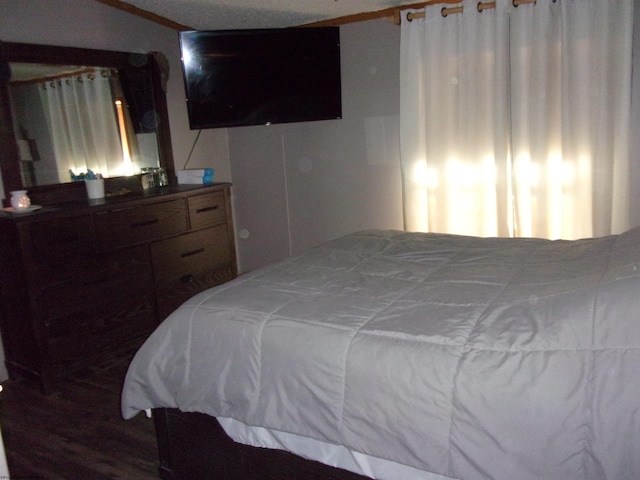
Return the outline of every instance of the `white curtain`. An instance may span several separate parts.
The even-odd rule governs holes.
[[[107,177],[123,174],[123,152],[110,82],[109,70],[98,70],[91,73],[86,73],[44,82],[41,89],[41,98],[46,114],[55,154],[57,160],[59,181],[66,182],[71,181],[69,169],[78,174],[90,169]]]
[[[628,227],[628,146],[631,80],[632,0],[543,0],[515,7],[510,0],[497,0],[494,8],[478,11],[478,0],[462,1],[463,13],[441,14],[443,5],[426,7],[424,17],[402,22],[401,59],[401,153],[404,188],[405,224],[407,230],[445,232],[485,236],[536,236],[550,238],[575,238],[621,232]]]

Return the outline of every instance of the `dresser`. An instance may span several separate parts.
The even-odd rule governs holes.
[[[0,216],[0,323],[9,377],[23,376],[38,380],[46,394],[55,391],[58,379],[74,372],[103,364],[124,350],[137,348],[162,320],[187,299],[200,291],[233,279],[237,273],[229,184],[216,184],[208,186],[179,185],[159,188],[95,201],[87,200],[59,205],[50,205],[32,213],[16,215],[3,212]]]

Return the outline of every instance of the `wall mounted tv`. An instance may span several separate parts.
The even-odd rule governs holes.
[[[180,32],[180,43],[190,128],[197,129],[257,125],[335,119],[342,116],[341,95],[340,45],[339,27],[198,31]]]

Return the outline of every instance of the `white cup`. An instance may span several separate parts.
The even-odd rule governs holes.
[[[105,197],[104,188],[104,179],[94,179],[92,180],[85,180],[86,187],[89,200],[90,199],[100,199]]]

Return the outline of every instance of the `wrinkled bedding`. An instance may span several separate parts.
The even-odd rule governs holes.
[[[224,417],[345,446],[349,449],[458,479],[640,479],[640,227],[620,235],[573,241],[489,238],[392,231],[367,231],[351,234],[193,297],[162,323],[137,353],[128,371],[122,395],[122,414],[127,419],[148,408],[172,407]]]

